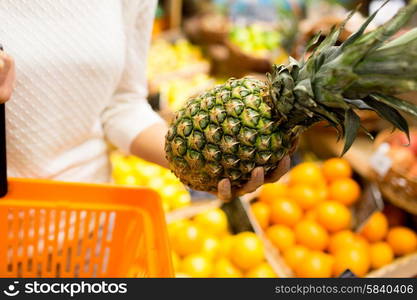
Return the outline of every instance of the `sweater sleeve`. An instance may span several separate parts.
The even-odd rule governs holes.
[[[157,113],[153,111],[147,101],[146,61],[149,48],[152,27],[156,6],[156,0],[139,1],[125,0],[123,9],[125,25],[126,39],[126,54],[124,70],[122,74],[120,82],[114,94],[111,102],[105,109],[102,114],[102,123],[106,137],[116,146],[127,153],[130,153],[130,145],[138,134],[155,123],[163,122]]]

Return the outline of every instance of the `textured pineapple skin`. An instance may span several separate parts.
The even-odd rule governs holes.
[[[165,150],[171,169],[182,182],[192,188],[198,190],[212,192],[217,191],[218,182],[224,178],[229,178],[233,188],[240,188],[247,182],[253,169],[259,166],[265,167],[266,176],[276,168],[279,162],[289,151],[292,147],[296,137],[285,132],[280,125],[280,119],[275,111],[269,96],[269,87],[265,82],[249,77],[238,79],[229,79],[226,83],[188,100],[183,108],[177,112],[166,136]]]

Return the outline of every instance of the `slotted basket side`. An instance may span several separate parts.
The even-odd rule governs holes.
[[[164,219],[161,207],[160,214],[153,214],[160,205],[157,194],[147,189],[120,188],[111,186],[98,186],[58,183],[15,182],[11,181],[9,195],[0,201],[0,236],[4,239],[0,246],[0,269],[0,277],[163,277],[171,277],[172,271]],[[40,186],[52,192],[52,197],[39,200],[44,193],[36,193]],[[35,191],[30,199],[26,193],[21,191],[25,186],[28,191]],[[85,193],[79,194],[73,193],[81,188]],[[96,195],[89,201],[85,197]]]

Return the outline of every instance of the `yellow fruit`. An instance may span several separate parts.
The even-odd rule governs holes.
[[[307,210],[308,210],[314,207],[319,203],[321,202],[321,198],[319,194],[317,189],[310,185],[304,184],[297,184],[292,186],[291,187],[289,191],[290,197],[290,198],[296,202],[302,209]]]
[[[239,269],[234,266],[229,260],[225,258],[222,258],[215,262],[212,277],[217,278],[241,278],[242,274]]]
[[[393,261],[394,255],[393,251],[389,244],[385,242],[378,242],[376,243],[371,245],[370,248],[370,254],[371,264],[372,268],[377,269],[389,264]]]
[[[272,201],[271,208],[271,222],[274,224],[280,224],[292,227],[299,222],[302,216],[302,211],[298,204],[293,201],[286,198],[279,198]]]
[[[270,206],[264,202],[257,202],[251,205],[252,212],[259,225],[260,225],[262,229],[266,229],[269,225],[270,215]]]
[[[247,278],[277,278],[277,276],[271,266],[267,263],[263,263],[249,270],[246,275]]]
[[[166,213],[170,211],[171,209],[169,203],[167,201],[163,201],[162,204],[163,211]]]
[[[388,230],[388,221],[385,215],[381,212],[375,212],[369,219],[364,226],[361,231],[361,235],[363,235],[368,241],[373,242],[377,242],[382,240],[386,237]]]
[[[342,178],[350,178],[352,175],[352,169],[350,165],[345,159],[339,158],[331,158],[323,163],[322,170],[325,177],[328,181],[333,181]]]
[[[317,222],[330,232],[336,232],[341,230],[348,229],[351,225],[351,219],[352,219],[350,210],[345,206],[337,202],[333,201],[327,201],[318,205],[317,210]]]
[[[172,251],[171,254],[172,259],[172,263],[174,270],[175,271],[179,270],[180,266],[180,258],[178,254],[176,252]]]
[[[274,225],[272,226],[265,231],[266,235],[273,245],[281,251],[284,251],[290,247],[294,246],[295,242],[295,237],[294,233],[289,227],[282,225]]]
[[[295,226],[295,235],[297,243],[306,247],[312,250],[316,250],[323,251],[327,246],[329,242],[329,237],[327,231],[320,225],[317,222],[309,220],[303,220]]]
[[[195,222],[208,233],[215,235],[218,235],[226,233],[228,229],[228,224],[227,217],[223,210],[219,208],[214,208],[216,209],[211,209],[202,213],[198,214],[195,218]]]
[[[297,277],[306,278],[327,278],[331,277],[332,273],[332,267],[333,261],[331,256],[322,252],[318,251],[314,251],[309,253],[299,262],[295,268],[295,272]]]
[[[178,189],[175,185],[166,185],[162,187],[162,188],[159,192],[162,198],[166,198],[168,199],[173,197],[176,193]]]
[[[355,235],[352,231],[348,230],[343,230],[332,235],[330,238],[328,249],[331,254],[336,254],[339,250],[351,245],[355,242]]]
[[[198,226],[192,224],[190,225],[186,225],[178,229],[174,235],[172,240],[172,244],[173,250],[177,252],[179,255],[184,256],[194,253],[201,252],[204,240],[204,235],[202,231]]]
[[[232,245],[230,250],[229,257],[234,264],[239,268],[243,270],[247,270],[261,263],[264,258],[264,251],[262,243],[255,233],[249,232],[243,232],[238,234],[233,238]]]
[[[170,199],[170,205],[172,209],[177,209],[185,207],[189,205],[191,201],[191,198],[188,192],[180,192]]]
[[[209,277],[212,273],[212,262],[206,256],[198,254],[192,254],[190,255],[185,257],[181,265],[181,269],[184,273],[188,274],[192,277],[205,278]]]
[[[233,242],[233,237],[232,235],[228,235],[223,238],[222,238],[220,242],[220,246],[218,254],[219,257],[228,257],[230,253]]]
[[[190,220],[186,219],[182,219],[169,223],[167,226],[168,230],[168,234],[171,240],[172,240],[179,229],[192,224],[192,223]]]
[[[334,258],[333,273],[334,276],[338,276],[342,273],[348,269],[352,271],[355,275],[361,277],[367,274],[369,270],[370,266],[370,260],[369,253],[363,249],[358,247],[347,247],[339,250],[336,254]]]
[[[281,197],[285,197],[287,194],[287,185],[284,184],[279,182],[268,184],[263,185],[262,190],[261,188],[260,194],[258,198],[261,202],[269,203],[274,199]]]
[[[209,236],[204,239],[202,248],[201,253],[206,256],[213,259],[217,257],[220,251],[220,243],[219,239],[214,236]]]
[[[293,184],[308,184],[313,185],[320,184],[324,179],[321,171],[319,166],[315,163],[309,162],[305,162],[307,163],[302,163],[293,168],[290,172],[290,183]]]
[[[390,229],[387,236],[387,241],[393,250],[395,255],[404,255],[412,253],[417,251],[417,236],[415,232],[410,229],[406,227],[401,226],[397,226]]]
[[[150,179],[148,183],[148,186],[153,189],[157,191],[159,191],[163,188],[164,184],[164,180],[163,179],[159,177],[155,177],[155,178]]]
[[[192,277],[188,274],[180,272],[176,272],[175,274],[175,278],[190,278]]]
[[[341,178],[343,179],[338,179],[334,181],[330,184],[329,191],[329,196],[328,194],[329,199],[336,201],[344,205],[349,206],[355,203],[359,199],[361,191],[359,184],[351,178]]]
[[[118,176],[116,179],[116,183],[118,184],[131,186],[138,185],[139,185],[139,181],[137,177],[133,175],[121,175],[123,176]]]
[[[284,260],[289,267],[293,270],[295,270],[296,266],[300,264],[300,263],[310,252],[311,251],[304,246],[297,245],[296,245],[289,247],[284,251],[283,256]]]

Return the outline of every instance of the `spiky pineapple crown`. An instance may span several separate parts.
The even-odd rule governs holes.
[[[357,32],[353,34],[340,46],[335,46],[346,23],[351,17],[354,12],[350,14],[343,24],[334,28],[324,41],[319,44],[308,59],[299,62],[291,58],[289,65],[274,66],[272,74],[267,74],[270,88],[271,101],[284,127],[289,131],[296,131],[322,120],[326,121],[343,135],[345,140],[344,153],[350,148],[361,126],[359,116],[355,113],[355,109],[374,111],[405,133],[409,134],[408,124],[398,111],[408,112],[417,118],[417,107],[394,96],[398,94],[417,90],[417,27],[398,38],[387,41],[408,23],[417,10],[417,1],[413,1],[410,5],[400,10],[396,16],[384,25],[369,33],[364,32],[379,10],[370,16]],[[310,51],[317,43],[320,33],[306,46],[306,52]]]

